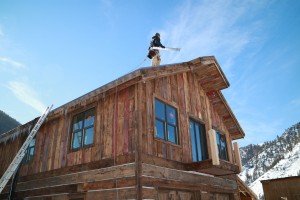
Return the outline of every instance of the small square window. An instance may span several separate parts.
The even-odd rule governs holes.
[[[36,142],[35,138],[33,139],[32,139],[26,151],[25,152],[24,159],[23,157],[23,162],[27,163],[28,162],[32,160],[34,155],[35,144]]]
[[[155,99],[155,124],[156,132],[155,137],[177,144],[178,144],[178,132],[177,113],[177,109],[157,99]]]
[[[93,144],[94,134],[95,111],[95,108],[91,109],[76,115],[73,117],[72,130],[72,140],[71,149],[76,150],[74,149],[79,149],[89,145]]]

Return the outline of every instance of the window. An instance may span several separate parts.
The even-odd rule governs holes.
[[[177,112],[176,108],[166,104],[163,102],[157,99],[155,99],[155,121],[156,133],[155,137],[158,138],[177,144],[179,143],[178,140],[178,127],[177,116]]]
[[[192,154],[192,158],[193,162],[196,162],[208,159],[207,147],[206,134],[204,125],[197,122],[191,119],[190,120],[190,134],[191,140]]]
[[[94,128],[95,110],[94,108],[89,110],[88,110],[73,117],[72,128],[72,142],[71,149],[73,150],[82,148],[89,145],[93,144]]]
[[[35,144],[35,139],[36,138],[32,139],[26,151],[25,150],[25,155],[23,159],[23,162],[27,163],[31,161],[33,159]]]
[[[219,158],[223,160],[227,160],[227,161],[229,160],[228,157],[227,147],[226,138],[225,134],[222,134],[217,131],[216,132],[216,138],[218,149]]]

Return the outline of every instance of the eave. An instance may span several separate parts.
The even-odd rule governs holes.
[[[151,79],[163,77],[186,72],[190,72],[194,73],[200,84],[206,93],[212,105],[220,116],[227,128],[232,139],[239,139],[244,137],[244,133],[222,94],[221,90],[229,87],[229,83],[218,63],[214,56],[208,56],[204,57],[200,57],[187,62],[165,65],[157,67],[146,67],[138,69],[123,76],[92,91],[65,104],[53,110],[48,116],[48,120],[59,117],[88,104],[98,100],[106,95],[123,89],[139,82],[144,82]],[[0,142],[2,137],[0,136]]]
[[[198,78],[200,84],[205,91],[208,98],[211,104],[218,114],[224,123],[230,135],[233,140],[243,138],[245,134],[232,111],[223,95],[222,96],[221,90],[229,87],[229,83],[218,63],[214,56],[204,57],[195,59],[189,62],[192,63],[191,68]]]
[[[257,195],[244,183],[237,175],[237,180],[239,192],[241,193],[246,197],[250,197],[255,200],[259,199],[258,198]]]

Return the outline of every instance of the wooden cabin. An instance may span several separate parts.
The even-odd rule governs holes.
[[[261,182],[263,186],[264,195],[264,199],[267,200],[276,200],[274,199],[283,200],[300,200],[300,176],[291,176],[293,177],[288,177],[275,179],[263,180]]]
[[[238,146],[233,140],[243,138],[245,134],[221,92],[225,88],[229,87],[229,83],[214,56],[199,58],[186,62],[155,67],[147,67],[136,70],[78,98],[57,108],[51,112],[29,147],[21,167],[14,191],[14,199],[54,200],[58,199],[75,200],[106,199],[166,199],[206,200],[215,199],[219,200],[240,199],[240,193],[236,176],[241,170],[241,165]],[[0,174],[3,174],[31,130],[37,119],[34,120],[0,136]],[[4,190],[0,196],[1,200],[8,198],[12,182]]]

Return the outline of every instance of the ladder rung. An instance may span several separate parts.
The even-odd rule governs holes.
[[[26,151],[30,143],[34,137],[36,133],[37,132],[49,113],[53,105],[49,106],[48,106],[46,110],[39,119],[32,130],[29,134],[27,138],[15,157],[4,174],[0,180],[0,195],[5,186],[17,169],[21,161],[25,155],[25,151]]]

